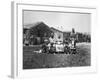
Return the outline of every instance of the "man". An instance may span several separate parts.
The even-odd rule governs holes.
[[[55,42],[54,33],[51,33],[51,35],[49,39],[49,43],[50,42],[48,46],[49,46],[49,49],[51,53],[54,53],[55,51]]]
[[[48,51],[48,45],[49,41],[47,36],[45,32],[43,39],[43,46],[42,44],[43,53],[47,53]]]
[[[55,43],[54,34],[55,33],[51,33],[51,37],[49,38],[50,44],[54,44]]]

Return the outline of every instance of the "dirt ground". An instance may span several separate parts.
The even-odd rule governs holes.
[[[91,44],[89,43],[78,43],[76,48],[77,52],[76,54],[54,54],[38,53],[34,53],[34,50],[39,50],[40,48],[40,46],[39,45],[32,47],[25,47],[24,45],[23,50],[23,69],[29,69],[44,68],[51,68],[66,67],[73,67],[86,66],[90,66],[91,64]]]

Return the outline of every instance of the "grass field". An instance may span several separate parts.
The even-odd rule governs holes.
[[[23,69],[29,69],[44,68],[50,68],[65,67],[73,67],[86,66],[90,66],[91,64],[91,56],[90,58],[91,54],[90,55],[91,51],[91,47],[90,43],[78,43],[76,48],[77,52],[76,54],[50,54],[38,53],[34,53],[34,50],[39,50],[40,48],[40,46],[30,47],[25,47],[24,45],[23,50]]]

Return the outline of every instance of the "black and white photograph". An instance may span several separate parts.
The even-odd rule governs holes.
[[[22,14],[23,28],[23,67],[24,70],[29,69],[33,69],[52,68],[59,68],[76,67],[91,66],[91,14],[89,13],[71,12],[54,11],[32,10],[23,10]]]

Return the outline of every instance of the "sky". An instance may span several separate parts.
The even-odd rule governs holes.
[[[39,11],[32,11],[27,10],[23,11],[23,19],[24,25],[30,24],[34,24],[38,22],[43,22],[48,25],[48,26],[53,27],[62,31],[71,31],[72,29],[73,28],[74,28],[76,32],[90,33],[91,31],[91,14],[85,13],[76,13],[62,12],[53,12]]]

